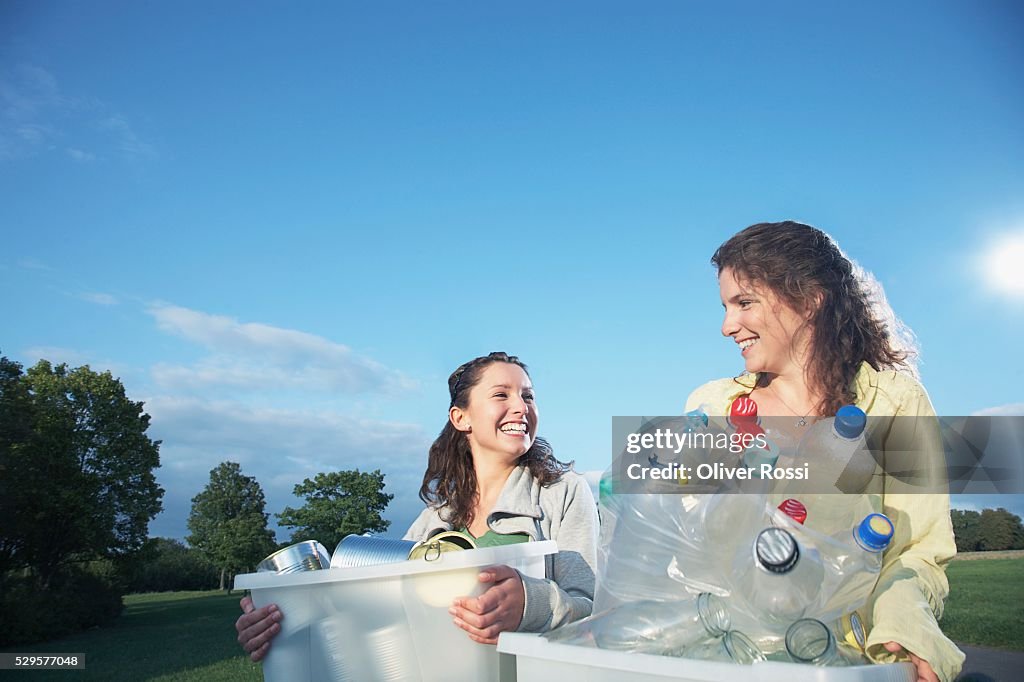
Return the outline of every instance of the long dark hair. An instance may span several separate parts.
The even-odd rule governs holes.
[[[873,308],[871,299],[851,261],[845,257],[830,237],[814,227],[791,221],[775,223],[759,223],[742,230],[719,247],[711,259],[720,274],[726,268],[732,269],[737,278],[766,286],[783,301],[797,311],[817,309],[805,325],[811,333],[810,358],[807,370],[809,387],[822,398],[817,408],[822,415],[834,414],[839,407],[855,401],[853,381],[862,362],[867,362],[876,370],[910,368],[908,353],[894,345],[890,329]],[[768,377],[762,374],[758,380],[760,388],[767,385]]]
[[[427,467],[419,493],[420,498],[427,504],[435,506],[447,506],[445,520],[455,528],[469,527],[473,520],[473,510],[477,501],[477,480],[467,435],[456,429],[449,419],[430,448]],[[486,356],[478,357],[460,366],[448,379],[450,406],[467,407],[470,391],[479,381],[484,370],[493,363],[502,362],[518,365],[529,376],[527,368],[516,356],[510,356],[503,352],[493,352]],[[572,468],[572,463],[563,463],[556,459],[549,443],[538,436],[527,452],[520,457],[517,464],[527,466],[532,476],[543,485],[553,483]]]

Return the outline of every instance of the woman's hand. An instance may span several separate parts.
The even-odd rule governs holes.
[[[486,644],[496,644],[498,635],[502,632],[516,630],[522,619],[525,602],[525,590],[521,579],[517,571],[506,565],[486,567],[479,575],[480,582],[492,584],[480,597],[464,597],[455,599],[449,611],[454,617],[455,625],[466,631],[472,640]]]
[[[891,641],[884,644],[885,649],[891,653],[897,654],[904,651],[909,655],[910,661],[915,665],[918,682],[939,682],[938,677],[928,662],[903,648],[902,644]]]
[[[243,613],[236,622],[235,626],[238,633],[238,641],[254,662],[260,661],[268,652],[272,638],[280,631],[281,627],[279,623],[282,619],[283,615],[275,604],[271,604],[258,609],[255,608],[250,596],[244,596],[239,603]]]

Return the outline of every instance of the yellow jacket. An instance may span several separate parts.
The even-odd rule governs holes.
[[[947,494],[899,493],[899,482],[886,476],[884,492],[873,500],[894,522],[895,534],[884,556],[883,566],[871,597],[862,612],[868,632],[867,653],[875,662],[893,662],[898,658],[884,649],[884,643],[894,641],[929,662],[942,682],[951,682],[960,671],[965,655],[942,632],[938,624],[949,589],[944,567],[956,553]],[[935,413],[924,387],[908,374],[892,371],[877,372],[864,362],[855,378],[856,405],[870,416],[934,417]],[[686,411],[702,406],[712,415],[726,415],[733,399],[750,391],[755,386],[756,374],[711,381],[697,389],[687,398]],[[940,448],[936,454],[936,466],[944,466],[944,456]],[[920,420],[901,420],[909,424]]]

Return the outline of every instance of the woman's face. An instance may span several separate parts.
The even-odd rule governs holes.
[[[494,456],[513,462],[528,451],[533,444],[537,429],[538,413],[534,400],[533,388],[529,377],[521,367],[512,363],[494,362],[485,368],[478,381],[469,391],[467,407],[463,408],[453,407],[450,413],[452,421],[456,428],[465,431],[474,456]]]
[[[719,275],[720,294],[725,313],[721,334],[733,339],[737,344],[748,372],[767,372],[777,375],[790,375],[802,377],[808,355],[810,331],[804,327],[807,317],[785,303],[766,287],[747,281],[738,281],[732,268],[724,268]]]

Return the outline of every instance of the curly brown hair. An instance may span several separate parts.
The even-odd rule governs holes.
[[[473,522],[478,493],[476,473],[466,434],[456,429],[449,420],[429,449],[428,464],[419,493],[420,498],[429,505],[447,508],[444,519],[456,529],[467,527]],[[451,374],[448,380],[450,406],[467,407],[470,391],[479,381],[484,370],[492,364],[499,362],[515,364],[529,375],[526,365],[516,357],[502,352],[493,352],[463,364]],[[520,457],[516,464],[528,466],[532,477],[543,485],[548,485],[560,479],[564,473],[572,469],[573,462],[564,463],[556,459],[549,443],[538,436],[527,452]]]
[[[828,235],[813,227],[792,221],[774,223],[759,223],[742,230],[719,247],[711,259],[719,274],[726,268],[732,269],[738,279],[764,285],[796,311],[815,310],[806,324],[811,333],[811,356],[807,370],[810,389],[823,398],[816,408],[821,415],[833,414],[843,405],[855,402],[853,381],[862,362],[866,362],[876,370],[908,368],[908,353],[895,347],[886,324],[875,315],[870,300],[852,264]],[[759,388],[767,385],[768,377],[763,374],[757,379]]]

